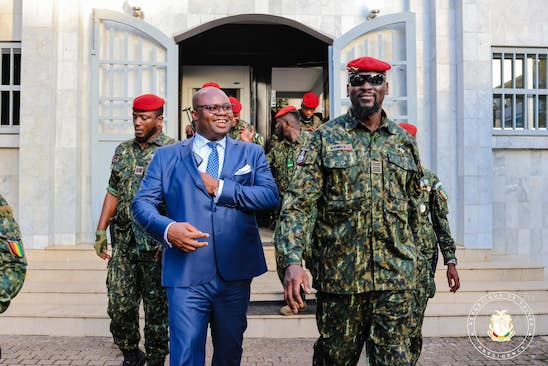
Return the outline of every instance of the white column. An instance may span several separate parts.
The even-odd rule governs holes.
[[[25,245],[31,248],[41,248],[47,246],[50,238],[52,213],[50,209],[52,205],[54,188],[53,179],[54,175],[56,107],[56,64],[57,58],[53,0],[25,0],[23,4],[22,27],[21,104],[19,187],[19,220]]]
[[[25,0],[23,4],[22,45],[21,105],[19,215],[25,246],[32,248],[42,248],[48,245],[72,245],[76,243],[80,216],[80,147],[82,139],[80,114],[79,79],[88,74],[79,67],[79,6],[68,0]]]
[[[488,4],[483,1],[456,2],[459,52],[456,56],[457,60],[457,119],[458,173],[459,187],[458,191],[459,213],[459,221],[457,239],[470,249],[492,248],[492,162],[493,158],[491,144],[492,120],[491,61],[491,42],[489,29]]]

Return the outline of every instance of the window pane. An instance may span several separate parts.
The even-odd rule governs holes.
[[[502,87],[501,82],[501,71],[502,63],[501,54],[494,54],[492,62],[492,72],[493,88],[500,88]]]
[[[538,119],[538,128],[546,128],[546,95],[541,95],[543,96],[539,96],[539,100]]]
[[[538,68],[539,78],[538,76],[539,82],[539,86],[537,86],[541,89],[545,89],[546,87],[546,55],[539,55]]]
[[[513,128],[513,124],[512,121],[513,117],[513,113],[512,96],[505,96],[504,101],[505,99],[504,106],[504,123],[503,128]]]
[[[524,95],[516,95],[516,128],[520,128],[523,129],[524,127]]]
[[[20,85],[21,65],[21,50],[19,49],[14,49],[14,56],[13,85]]]
[[[515,87],[516,88],[523,88],[524,86],[524,82],[523,78],[524,72],[523,73],[524,67],[524,55],[522,54],[517,54],[516,57],[514,65]]]
[[[535,110],[536,112],[535,103],[536,105],[535,96],[533,95],[528,95],[527,98],[527,127],[528,129],[532,129],[536,128],[535,119]]]
[[[502,96],[500,95],[494,95],[493,104],[493,127],[496,128],[502,128]]]
[[[17,127],[20,123],[20,92],[18,91],[14,91],[12,95],[13,99],[13,125],[17,125]]]
[[[2,48],[1,58],[2,60],[1,65],[2,69],[1,74],[2,72],[1,79],[2,85],[9,85],[10,81],[10,49],[8,48]]]
[[[513,88],[512,81],[513,77],[512,64],[512,57],[510,56],[505,56],[504,61],[503,68],[504,66],[503,73],[504,88]]]
[[[0,108],[0,124],[3,125],[10,125],[9,118],[9,91],[3,91],[1,92],[0,103],[1,107]]]
[[[525,88],[530,89],[536,88],[536,56],[534,55],[528,55],[527,60],[527,80]]]

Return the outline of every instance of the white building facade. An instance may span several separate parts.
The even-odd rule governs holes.
[[[543,0],[378,0],[374,1],[332,0],[311,1],[261,0],[136,0],[130,1],[0,0],[0,47],[2,51],[2,77],[0,105],[0,191],[15,208],[27,248],[91,243],[108,179],[110,160],[115,144],[132,136],[130,109],[132,97],[150,91],[166,98],[166,133],[179,139],[187,120],[183,109],[189,105],[190,96],[203,82],[214,80],[243,102],[244,116],[267,138],[270,132],[270,109],[280,97],[292,101],[310,89],[321,95],[323,115],[339,115],[346,107],[344,64],[355,56],[372,55],[389,61],[394,67],[390,74],[389,117],[418,125],[418,139],[423,165],[438,173],[449,196],[451,226],[457,243],[469,249],[492,249],[495,253],[516,254],[548,263],[548,190],[547,70],[548,42],[548,17]]]

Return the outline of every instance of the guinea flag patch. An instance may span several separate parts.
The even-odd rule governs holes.
[[[13,255],[17,257],[22,258],[24,257],[24,254],[23,247],[20,241],[16,241],[8,240],[8,244],[10,251]]]

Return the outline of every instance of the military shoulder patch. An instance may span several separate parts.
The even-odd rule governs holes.
[[[337,144],[333,145],[329,145],[326,147],[326,151],[328,152],[335,151],[349,151],[353,150],[353,148],[351,144]]]
[[[13,255],[19,258],[23,258],[24,257],[24,253],[22,243],[19,241],[12,240],[8,240],[8,245],[9,249],[12,254]]]
[[[448,199],[448,196],[446,192],[444,191],[443,186],[441,182],[438,182],[435,186],[435,188],[437,192],[441,199],[442,199],[445,201],[449,200]]]

